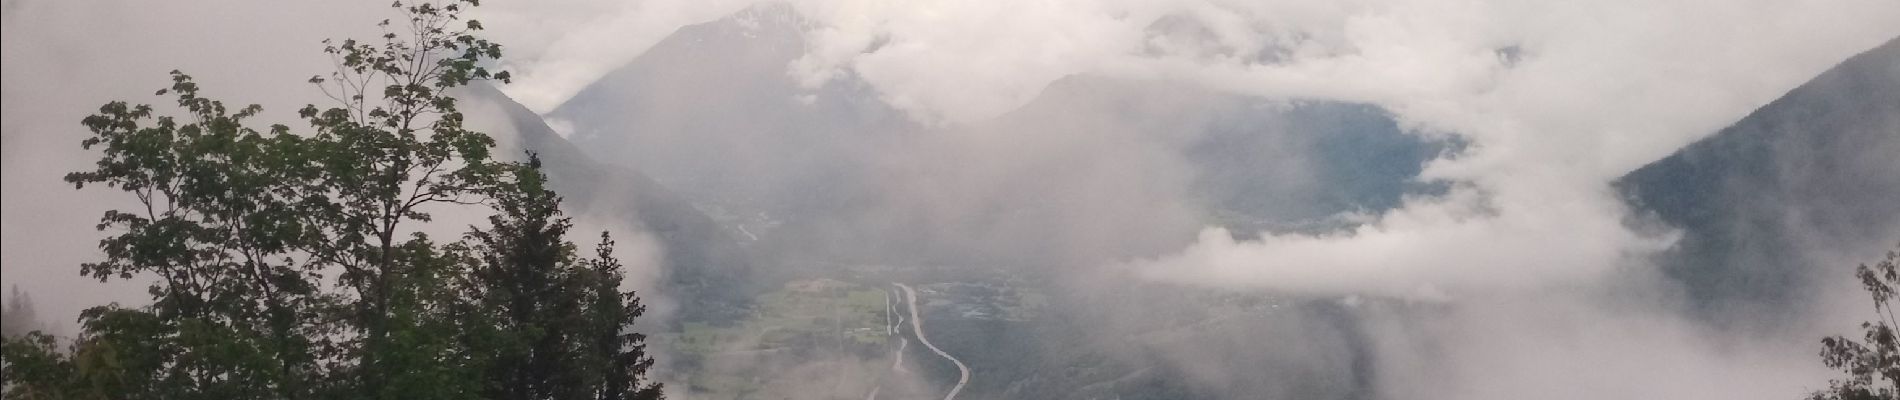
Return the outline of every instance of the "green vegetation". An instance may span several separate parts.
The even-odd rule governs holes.
[[[393,5],[403,16],[378,44],[348,40],[325,47],[338,65],[335,74],[310,79],[339,103],[327,109],[306,105],[298,113],[315,131],[296,134],[282,124],[260,131],[246,124],[262,110],[256,104],[233,110],[205,96],[190,76],[174,71],[169,89],[185,117],[159,116],[151,106],[111,102],[83,121],[93,134],[82,146],[103,152],[94,169],[66,175],[77,188],[102,185],[132,194],[140,207],[105,212],[98,229],[114,233],[99,244],[105,259],[81,266],[81,273],[96,279],[149,279],[152,304],[136,307],[105,305],[83,311],[81,332],[69,341],[34,332],[4,342],[5,397],[22,399],[659,399],[660,386],[642,381],[653,361],[645,356],[644,336],[626,331],[644,310],[634,293],[620,291],[623,273],[604,234],[592,258],[582,258],[564,236],[571,226],[559,211],[560,198],[546,189],[538,158],[523,165],[491,159],[492,138],[463,128],[463,116],[445,91],[474,81],[509,78],[481,66],[500,55],[500,46],[477,36],[482,25],[459,17],[470,1]],[[444,244],[416,231],[433,213],[456,208],[493,209],[488,228],[476,228],[462,240]]]
[[[953,319],[992,320],[1023,322],[1036,320],[1048,305],[1049,299],[1039,288],[1019,278],[1006,279],[978,277],[968,281],[949,282],[918,285],[919,290],[930,294],[932,298],[947,302]]]
[[[860,398],[869,389],[869,381],[842,377],[876,376],[888,370],[887,352],[895,346],[887,329],[886,290],[829,279],[805,279],[788,282],[777,290],[761,295],[748,317],[723,326],[691,322],[683,323],[679,332],[661,337],[676,353],[675,368],[695,398],[738,399],[761,398],[766,393],[778,393],[774,388],[799,387],[813,393],[828,391]],[[810,383],[807,370],[822,378],[818,390],[799,385]]]

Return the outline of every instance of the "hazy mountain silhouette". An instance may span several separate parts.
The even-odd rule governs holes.
[[[1396,206],[1402,194],[1426,188],[1409,181],[1442,146],[1403,132],[1385,111],[1366,105],[1270,100],[1156,83],[1077,75],[1056,81],[1022,107],[989,120],[946,127],[920,125],[886,104],[878,91],[848,73],[818,88],[801,87],[787,67],[806,51],[803,20],[787,6],[768,3],[717,21],[684,27],[547,114],[556,126],[572,125],[571,139],[595,159],[644,171],[714,215],[730,229],[743,224],[742,242],[756,234],[755,254],[805,253],[824,257],[882,261],[1037,264],[1092,262],[1179,249],[1206,223],[1228,225],[1237,231],[1326,229],[1325,217],[1344,211],[1376,211]],[[1010,180],[983,182],[1000,186],[979,200],[981,210],[950,221],[914,222],[916,209],[890,187],[918,177],[895,175],[891,170],[954,173],[958,167],[929,164],[963,162],[975,166],[1000,160],[915,160],[957,152],[944,147],[970,144],[941,138],[980,136],[1002,142],[969,153],[1023,153],[1007,147],[1067,143],[1085,152],[1106,137],[1127,138],[1153,154],[1080,153],[1081,160],[1024,163]],[[1178,158],[1190,177],[1119,176],[1137,185],[1182,180],[1201,215],[1170,214],[1150,209],[1091,209],[1075,204],[1107,204],[1063,197],[1084,193],[1060,185],[1099,179],[1073,170],[1098,168],[1116,156]],[[1132,232],[1122,238],[1076,237],[1075,221]],[[1080,260],[1050,250],[1064,247],[1097,259]],[[763,213],[770,223],[734,221]]]
[[[1693,302],[1705,311],[1758,314],[1812,298],[1819,268],[1836,268],[1830,276],[1846,276],[1846,265],[1873,258],[1900,238],[1900,38],[1845,61],[1717,133],[1627,175],[1616,183],[1629,202],[1647,215],[1682,230],[1681,241],[1659,259],[1668,275],[1684,283]]]
[[[649,232],[655,236],[663,252],[662,289],[679,302],[676,317],[686,320],[726,318],[741,311],[749,301],[753,264],[736,240],[728,235],[716,222],[695,208],[693,204],[641,173],[624,166],[600,163],[555,132],[536,114],[490,86],[474,84],[465,96],[498,107],[504,122],[513,128],[513,135],[495,134],[500,151],[531,151],[540,154],[553,189],[562,195],[571,214],[596,216],[627,230]]]

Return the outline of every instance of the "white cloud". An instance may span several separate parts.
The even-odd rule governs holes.
[[[1562,276],[1609,268],[1630,252],[1655,248],[1657,238],[1642,238],[1614,224],[1624,212],[1603,187],[1608,180],[1712,131],[1847,56],[1900,33],[1900,9],[1876,0],[1815,1],[1793,5],[1769,1],[1707,2],[1608,1],[1583,3],[1452,0],[1349,1],[1345,2],[1186,0],[915,1],[799,0],[790,3],[808,21],[807,54],[786,69],[810,87],[846,75],[867,81],[888,102],[922,121],[956,124],[980,121],[1023,105],[1055,79],[1077,74],[1171,79],[1226,91],[1269,97],[1335,100],[1379,104],[1421,134],[1457,134],[1472,145],[1468,154],[1432,162],[1422,177],[1469,183],[1469,192],[1447,199],[1415,201],[1350,234],[1321,237],[1270,235],[1263,242],[1208,242],[1185,251],[1184,256],[1220,261],[1206,265],[1166,259],[1170,275],[1192,280],[1203,272],[1232,284],[1278,286],[1289,274],[1313,278],[1328,273],[1405,267],[1408,286],[1479,282],[1451,275]],[[617,8],[594,6],[577,24],[552,40],[524,41],[533,49],[510,62],[525,72],[510,93],[543,111],[680,24],[711,19],[749,4],[649,1]],[[1394,242],[1414,267],[1374,266],[1376,259],[1354,249]],[[1581,257],[1548,267],[1540,255],[1555,252]],[[1490,209],[1482,215],[1446,217],[1477,202]]]
[[[1454,132],[1473,145],[1467,154],[1432,162],[1421,178],[1469,183],[1472,189],[1441,200],[1413,201],[1352,232],[1329,236],[1267,235],[1263,240],[1233,243],[1214,235],[1176,257],[1162,259],[1157,275],[1199,281],[1305,290],[1310,283],[1343,292],[1394,290],[1392,286],[1521,284],[1526,280],[1575,278],[1619,266],[1628,254],[1658,248],[1660,238],[1642,238],[1618,224],[1625,212],[1604,184],[1730,122],[1846,57],[1900,34],[1900,9],[1872,2],[1836,2],[1792,8],[1757,2],[1681,3],[1647,1],[1538,4],[1422,1],[1392,3],[1343,19],[1345,41],[1316,57],[1296,57],[1283,63],[1206,65],[1163,59],[1129,73],[1160,71],[1219,88],[1263,95],[1362,101],[1382,105],[1408,124],[1426,132]],[[1515,63],[1502,62],[1496,49],[1516,45],[1523,57]],[[1481,204],[1489,213],[1459,215],[1457,211]]]
[[[1437,298],[1466,289],[1515,288],[1592,279],[1599,273],[1630,265],[1626,257],[1634,252],[1657,249],[1658,242],[1626,231],[1612,203],[1595,200],[1607,196],[1589,191],[1565,190],[1532,193],[1486,192],[1462,186],[1443,198],[1415,198],[1371,223],[1344,232],[1316,235],[1266,233],[1258,240],[1236,241],[1226,229],[1210,228],[1202,232],[1197,243],[1179,253],[1143,263],[1139,267],[1151,278],[1219,286],[1264,288],[1313,294],[1348,294],[1365,293],[1400,297]]]
[[[501,66],[512,73],[519,84],[503,86],[503,90],[520,103],[539,113],[550,111],[600,77],[631,60],[680,27],[722,18],[757,2],[753,0],[635,1],[557,0],[528,2],[490,2],[475,10],[473,17],[483,20],[490,36],[505,46]]]

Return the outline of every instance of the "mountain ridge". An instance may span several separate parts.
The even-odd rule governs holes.
[[[507,135],[495,135],[503,150],[513,152],[533,152],[540,156],[551,187],[562,195],[572,215],[589,215],[620,228],[653,234],[663,253],[659,288],[678,301],[675,320],[716,319],[742,313],[749,303],[750,279],[754,263],[734,238],[690,202],[644,174],[629,167],[599,162],[557,133],[538,115],[491,86],[477,85],[465,91],[462,97],[483,102],[500,112],[501,120],[488,122],[510,128]]]
[[[1694,307],[1717,314],[1741,314],[1788,309],[1790,304],[1814,300],[1820,276],[1845,275],[1844,265],[1869,258],[1900,239],[1900,161],[1900,105],[1900,37],[1844,61],[1717,132],[1622,177],[1613,185],[1642,218],[1681,229],[1680,242],[1656,258],[1666,275],[1682,283]]]

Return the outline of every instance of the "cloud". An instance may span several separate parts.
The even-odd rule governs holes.
[[[557,0],[545,2],[490,2],[472,12],[472,17],[484,20],[493,39],[507,46],[499,65],[512,73],[521,84],[504,86],[503,90],[511,97],[538,113],[546,113],[605,74],[626,63],[681,27],[724,17],[757,2],[751,0],[646,1]]]
[[[1472,298],[1437,309],[1429,319],[1364,305],[1356,311],[1368,315],[1366,329],[1376,342],[1380,390],[1397,398],[1434,400],[1535,398],[1559,400],[1626,399],[1764,399],[1797,398],[1825,383],[1829,373],[1814,358],[1816,336],[1756,336],[1699,324],[1640,301],[1610,300],[1609,294],[1572,290],[1546,290],[1535,293],[1510,293]]]
[[[1369,103],[1385,108],[1416,134],[1460,138],[1468,151],[1433,161],[1418,179],[1460,183],[1452,197],[1414,200],[1352,231],[1320,237],[1269,234],[1261,241],[1225,242],[1213,227],[1180,256],[1155,260],[1174,279],[1305,290],[1293,282],[1331,281],[1329,290],[1394,292],[1438,285],[1509,284],[1589,275],[1624,263],[1629,255],[1666,246],[1667,236],[1642,235],[1617,225],[1625,212],[1602,185],[1719,127],[1851,54],[1900,33],[1900,10],[1873,0],[1816,1],[1795,7],[1767,1],[1717,2],[1618,1],[1577,3],[1452,0],[1347,1],[1343,2],[1184,0],[1177,1],[1085,0],[1028,2],[789,0],[805,23],[805,54],[785,67],[788,74],[809,88],[842,78],[865,81],[885,102],[928,124],[965,125],[985,121],[1026,104],[1052,82],[1075,74],[1166,81],[1270,99],[1303,99]],[[532,41],[510,63],[527,73],[509,92],[543,111],[679,25],[712,19],[752,3],[645,1],[618,7],[591,5],[505,10],[578,28]]]
[[[1665,237],[1644,237],[1618,225],[1625,212],[1604,186],[1609,180],[1717,129],[1842,59],[1900,33],[1900,11],[1870,2],[1844,2],[1790,9],[1751,3],[1692,4],[1651,2],[1601,2],[1588,5],[1418,1],[1366,4],[1333,17],[1294,21],[1296,32],[1319,32],[1310,39],[1296,41],[1274,61],[1231,58],[1214,61],[1163,56],[1118,64],[1109,74],[1171,76],[1213,88],[1262,96],[1358,101],[1381,105],[1421,135],[1454,135],[1471,144],[1465,152],[1433,161],[1419,179],[1459,182],[1451,197],[1415,200],[1349,232],[1321,237],[1267,234],[1263,240],[1231,243],[1212,230],[1181,256],[1156,262],[1169,268],[1159,276],[1298,290],[1320,278],[1334,291],[1395,290],[1394,285],[1481,284],[1480,278],[1513,285],[1541,276],[1562,279],[1618,266],[1629,253],[1657,249]]]
[[[1515,288],[1592,279],[1603,273],[1641,261],[1629,256],[1660,249],[1665,242],[1629,232],[1622,224],[1621,209],[1603,209],[1613,203],[1594,200],[1608,195],[1581,191],[1541,192],[1529,199],[1490,194],[1468,187],[1458,187],[1443,197],[1416,198],[1368,223],[1344,231],[1315,235],[1296,233],[1264,233],[1256,240],[1236,240],[1226,228],[1207,228],[1196,243],[1178,253],[1141,263],[1138,267],[1150,278],[1217,286],[1240,287],[1322,295],[1361,294],[1436,299],[1461,289]]]

